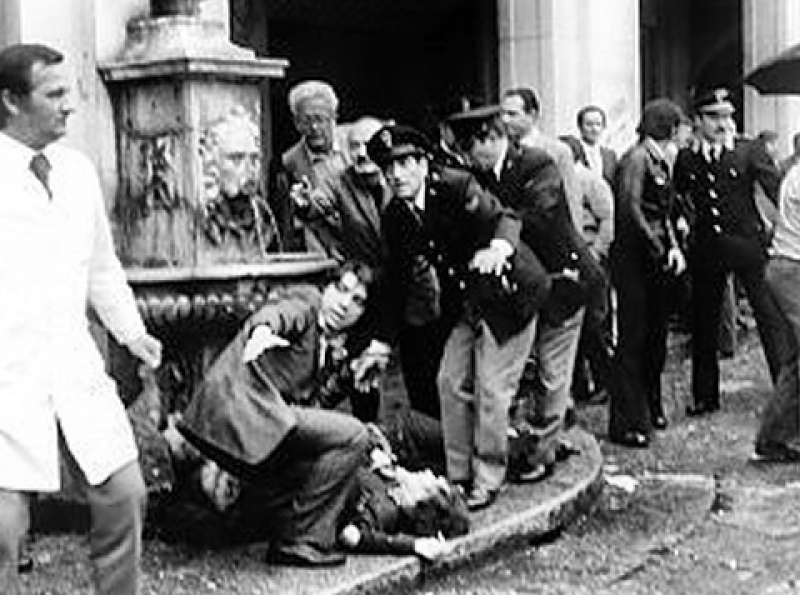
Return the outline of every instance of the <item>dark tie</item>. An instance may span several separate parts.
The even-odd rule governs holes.
[[[45,155],[41,153],[37,153],[30,161],[29,168],[35,176],[42,184],[46,190],[50,198],[52,199],[52,192],[49,185],[49,174],[51,169],[51,165]]]

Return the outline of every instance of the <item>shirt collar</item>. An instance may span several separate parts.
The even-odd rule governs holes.
[[[37,151],[15,139],[4,132],[0,132],[0,148],[7,154],[5,158],[9,158],[13,160],[18,160],[17,167],[28,168],[33,157],[38,153],[42,153],[47,156],[47,147],[41,151]]]
[[[666,161],[666,154],[662,148],[655,140],[648,136],[645,139],[645,144],[648,149],[655,158],[660,161]]]
[[[497,180],[499,181],[503,170],[503,166],[507,156],[508,152],[509,143],[506,142],[503,149],[500,154],[497,161],[494,165],[492,169]]]

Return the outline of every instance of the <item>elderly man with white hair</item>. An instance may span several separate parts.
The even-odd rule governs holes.
[[[347,159],[335,141],[335,130],[338,106],[338,99],[332,87],[324,81],[309,80],[296,84],[289,92],[288,101],[297,131],[301,134],[300,140],[286,151],[281,158],[280,169],[271,176],[275,185],[270,192],[272,206],[288,248],[297,248],[324,252],[325,248],[308,226],[304,226],[301,222],[321,182],[330,177],[338,176],[347,167]]]

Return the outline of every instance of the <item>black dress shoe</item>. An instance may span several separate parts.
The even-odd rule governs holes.
[[[645,433],[633,430],[630,430],[618,435],[613,434],[608,437],[614,443],[621,445],[634,448],[649,448],[649,438]]]
[[[653,428],[660,430],[666,429],[668,425],[668,421],[664,415],[657,415],[653,417],[651,421]]]
[[[489,507],[495,500],[498,492],[479,487],[474,487],[470,493],[466,501],[466,504],[469,511],[476,511]]]
[[[346,557],[343,553],[334,551],[323,551],[310,544],[301,543],[299,544],[283,545],[271,548],[267,556],[267,562],[274,564],[295,566],[302,567],[328,567],[341,565],[345,563]]]
[[[720,409],[720,405],[717,403],[710,403],[700,402],[693,406],[686,406],[686,415],[690,417],[695,417],[704,415],[712,413]]]

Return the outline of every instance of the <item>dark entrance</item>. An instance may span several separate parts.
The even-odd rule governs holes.
[[[694,89],[724,86],[730,89],[739,108],[736,115],[737,123],[741,129],[743,100],[742,89],[743,55],[742,0],[669,0],[640,0],[641,21],[642,96],[645,101],[658,96],[668,96],[687,108]]]
[[[495,2],[490,0],[235,0],[231,3],[233,39],[261,49],[269,55],[289,58],[290,64],[286,79],[272,83],[270,94],[274,150],[281,151],[297,139],[286,103],[287,91],[295,82],[310,78],[319,78],[332,83],[340,98],[340,121],[346,122],[366,113],[428,128],[432,126],[437,108],[452,98],[464,95],[490,102],[497,99],[497,19]]]

